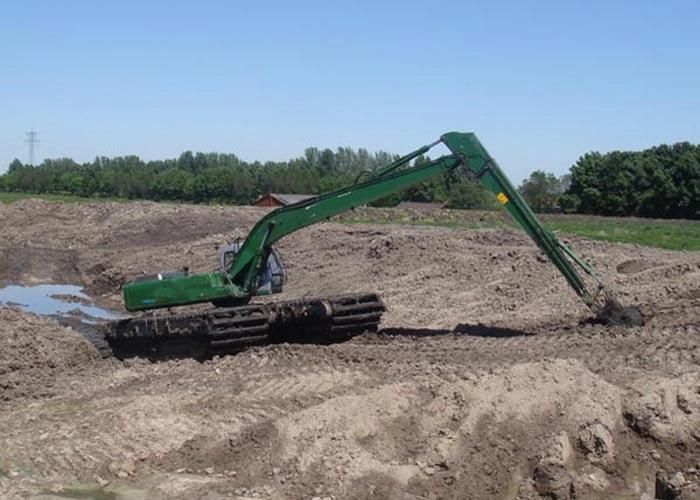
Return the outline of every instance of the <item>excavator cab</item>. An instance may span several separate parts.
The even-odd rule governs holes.
[[[271,248],[269,255],[263,268],[258,278],[257,295],[268,295],[282,292],[285,280],[285,271],[278,253],[274,248]],[[220,269],[222,273],[230,267],[239,251],[241,246],[241,242],[237,241],[236,242],[225,245],[219,251]]]

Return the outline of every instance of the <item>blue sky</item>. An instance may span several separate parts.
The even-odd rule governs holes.
[[[700,3],[692,1],[563,1],[417,2],[405,1],[185,2],[12,1],[0,0],[0,171],[15,157],[27,161],[26,131],[35,127],[41,140],[36,158],[70,157],[83,162],[100,155],[136,154],[146,159],[174,157],[184,150],[232,152],[247,160],[284,159],[302,154],[306,146],[330,147],[349,146],[403,153],[428,142],[449,130],[474,131],[513,180],[519,181],[538,167],[561,175],[585,151],[644,148],[661,142],[700,141]]]

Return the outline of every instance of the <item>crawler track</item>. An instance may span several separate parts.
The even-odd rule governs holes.
[[[275,303],[247,305],[227,308],[218,308],[204,313],[168,315],[150,314],[109,323],[106,327],[105,337],[115,356],[122,358],[138,356],[154,359],[165,359],[175,357],[190,357],[201,359],[213,356],[237,352],[250,346],[286,342],[310,342],[327,343],[345,340],[364,332],[377,330],[385,306],[377,294],[365,293],[323,298],[302,299]]]

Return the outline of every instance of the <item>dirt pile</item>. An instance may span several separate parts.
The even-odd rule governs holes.
[[[283,298],[365,291],[378,291],[388,306],[380,332],[335,345],[275,345],[201,363],[186,359],[159,363],[101,359],[54,323],[12,311],[0,311],[0,343],[5,361],[24,368],[14,380],[22,389],[0,407],[0,497],[24,498],[43,491],[89,491],[91,495],[160,498],[524,498],[691,498],[698,498],[700,422],[700,255],[574,239],[569,242],[616,289],[622,302],[641,305],[646,324],[630,328],[606,327],[591,321],[587,310],[524,234],[508,228],[477,230],[332,222],[310,227],[281,241],[278,245],[290,276]],[[144,273],[189,266],[196,271],[214,268],[218,245],[244,233],[265,211],[242,207],[199,207],[145,203],[67,205],[28,201],[0,208],[4,239],[0,255],[0,281],[47,279],[84,285],[103,305],[119,307],[119,284]],[[46,394],[35,387],[34,378],[52,385]],[[6,350],[8,338],[22,349]]]
[[[12,418],[0,418],[0,422],[13,432],[6,440],[9,472],[24,470],[6,492],[31,492],[54,476],[65,486],[77,481],[144,488],[149,498],[250,498],[515,498],[611,498],[638,498],[654,492],[661,470],[673,482],[680,471],[683,491],[691,491],[698,479],[693,431],[699,429],[700,379],[697,373],[661,383],[643,394],[612,384],[577,360],[551,359],[492,369],[477,369],[455,358],[437,365],[416,346],[402,355],[366,340],[333,346],[278,346],[258,349],[201,364],[185,361],[156,364],[137,362],[104,368],[82,379],[78,394],[46,401],[41,406],[13,411]],[[675,425],[666,415],[687,411],[680,433],[649,438],[627,416],[650,398],[666,395],[670,389],[686,398],[672,399],[653,414],[660,424]],[[21,448],[41,436],[39,455],[29,455]],[[68,411],[71,421],[56,410]],[[67,410],[67,403],[81,403]]]
[[[97,353],[93,346],[81,335],[73,330],[60,326],[54,321],[21,312],[15,309],[0,307],[0,398],[5,406],[15,399],[26,396],[37,398],[53,395],[60,390],[58,376],[81,370],[96,360]]]
[[[360,394],[330,401],[276,422],[282,459],[293,462],[295,470],[309,476],[323,469],[326,482],[335,475],[335,482],[328,490],[344,498],[371,494],[372,488],[357,492],[354,485],[375,484],[374,493],[381,497],[409,490],[414,496],[458,497],[457,492],[464,498],[496,497],[510,491],[528,491],[531,487],[529,466],[518,458],[519,450],[530,447],[531,461],[542,455],[538,468],[560,468],[573,482],[585,482],[589,461],[583,459],[578,472],[571,443],[583,432],[584,439],[590,438],[589,428],[616,428],[620,413],[620,390],[590,373],[577,362],[553,361],[518,365],[492,374],[476,375],[457,371],[449,375],[434,373],[408,381],[401,380]],[[611,448],[595,452],[612,457]],[[607,430],[608,446],[612,448],[612,436]],[[590,489],[583,483],[577,489]],[[538,492],[547,488],[538,484]]]
[[[86,285],[95,293],[110,295],[114,303],[118,301],[117,292],[125,277],[162,269],[179,269],[183,266],[201,270],[215,266],[217,248],[225,239],[235,237],[242,225],[247,228],[267,211],[259,208],[188,206],[147,202],[129,203],[103,203],[67,204],[31,199],[0,207],[0,228],[3,233],[3,242],[0,248],[0,283],[12,281],[51,281]],[[40,264],[47,261],[50,268],[44,270]]]

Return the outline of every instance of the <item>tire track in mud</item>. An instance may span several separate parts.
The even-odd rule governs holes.
[[[32,472],[36,476],[49,476],[70,471],[77,474],[76,478],[91,477],[92,472],[102,475],[115,474],[122,463],[134,463],[167,450],[181,445],[186,436],[197,434],[208,422],[203,416],[182,414],[176,405],[168,404],[164,395],[158,403],[152,396],[124,398],[104,398],[97,395],[85,402],[78,408],[73,407],[76,403],[57,400],[46,405],[41,414],[36,415],[29,411],[16,413],[11,421],[3,422],[4,428],[13,430],[13,443],[21,445],[12,452],[14,464]],[[41,448],[41,453],[34,456],[25,456],[23,449],[30,443]],[[31,429],[24,425],[28,421],[32,422]],[[70,415],[70,419],[66,420],[65,415]]]
[[[357,371],[341,370],[323,370],[316,368],[314,369],[303,369],[296,373],[291,370],[285,374],[276,373],[265,379],[257,382],[247,380],[242,391],[246,398],[257,400],[273,400],[301,398],[311,395],[324,394],[350,387],[361,387],[368,381],[369,377]]]
[[[235,363],[235,357],[221,359],[221,372],[239,373],[248,371],[261,361],[264,368],[243,382],[239,393],[227,400],[222,389],[215,390],[207,398],[192,405],[192,411],[222,412],[217,420],[178,447],[171,449],[165,456],[148,462],[157,470],[166,471],[182,468],[191,468],[191,464],[197,464],[197,470],[212,467],[225,470],[233,468],[234,458],[243,453],[246,455],[244,470],[238,472],[244,477],[252,477],[263,469],[267,475],[273,467],[271,463],[280,459],[270,455],[269,448],[277,438],[277,426],[280,421],[290,416],[309,411],[333,401],[349,397],[362,398],[366,394],[393,382],[374,372],[355,365],[347,366],[316,351],[325,347],[309,345],[279,345],[252,349],[252,353],[242,353],[242,364]],[[300,360],[297,349],[309,360],[310,367]],[[275,366],[267,366],[266,360],[275,359]],[[220,407],[211,407],[209,402],[216,402]],[[280,365],[279,358],[286,360]]]
[[[203,433],[216,441],[215,436],[243,432],[340,397],[358,395],[396,381],[416,379],[428,374],[473,373],[503,368],[514,364],[558,358],[578,359],[591,371],[612,381],[626,381],[632,372],[656,370],[667,371],[669,366],[697,365],[700,356],[698,338],[700,327],[691,324],[647,330],[643,328],[607,329],[598,325],[576,325],[544,328],[537,333],[480,326],[463,329],[473,334],[436,331],[390,330],[374,335],[366,335],[348,342],[326,346],[304,345],[285,345],[256,348],[236,356],[219,359],[203,365],[211,375],[191,387],[183,380],[184,389],[192,389],[195,395],[182,405],[171,403],[172,390],[163,402],[169,415],[181,415],[182,419],[160,420],[169,430],[157,430],[133,421],[123,421],[113,408],[119,406],[123,414],[141,415],[143,421],[159,418],[153,411],[152,395],[169,392],[164,386],[178,371],[178,367],[165,364],[162,372],[153,377],[130,379],[127,386],[131,392],[136,386],[148,401],[126,396],[86,403],[86,408],[78,416],[84,429],[99,428],[96,415],[111,422],[112,433],[100,433],[65,425],[59,426],[45,445],[41,460],[34,464],[42,470],[96,470],[103,474],[115,462],[136,460],[140,457],[152,457],[170,449],[171,463],[186,464],[197,451],[190,449],[177,460],[177,450]],[[42,426],[48,432],[52,424],[50,416]],[[167,434],[179,436],[175,440],[167,438]],[[196,418],[202,411],[208,418]],[[28,434],[23,442],[33,439]]]
[[[484,369],[507,366],[514,363],[535,361],[551,358],[578,359],[591,371],[615,381],[622,381],[634,372],[652,370],[668,371],[669,367],[676,365],[697,365],[700,361],[700,324],[691,323],[686,325],[663,327],[650,332],[644,328],[607,328],[596,325],[585,325],[535,333],[525,332],[505,337],[473,336],[450,332],[437,331],[433,334],[402,334],[399,328],[380,332],[378,337],[365,336],[340,348],[347,355],[351,355],[370,363],[386,363],[389,368],[395,359],[406,363],[409,359],[419,363],[452,364],[477,369]],[[495,329],[494,335],[502,334],[502,329]]]

